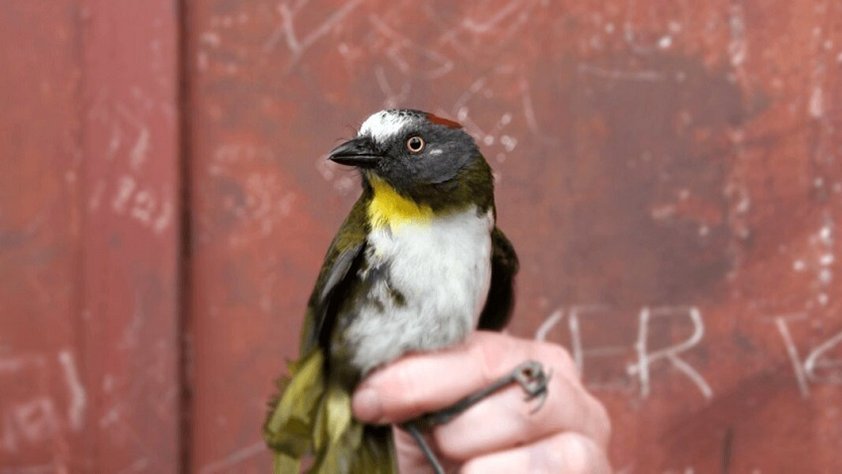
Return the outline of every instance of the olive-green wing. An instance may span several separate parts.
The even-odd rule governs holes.
[[[366,195],[364,194],[355,204],[333,240],[327,252],[317,280],[309,300],[301,339],[300,352],[304,356],[319,342],[325,347],[335,318],[337,302],[337,295],[346,282],[346,277],[354,274],[362,259],[368,228],[366,214]]]
[[[264,438],[273,452],[274,472],[278,474],[299,473],[305,458],[310,454],[312,466],[308,471],[314,473],[388,474],[397,473],[389,428],[364,426],[352,418],[349,392],[326,376],[326,361],[329,356],[328,342],[338,307],[345,295],[345,289],[360,264],[365,246],[367,227],[365,220],[365,196],[356,203],[331,244],[309,301],[301,343],[301,357],[290,365],[290,376],[280,380],[281,394],[271,402],[264,428]]]
[[[514,280],[519,268],[519,262],[515,251],[511,243],[499,228],[495,227],[492,232],[491,281],[488,296],[478,324],[479,329],[493,330],[498,331],[503,329],[509,321],[514,305]]]

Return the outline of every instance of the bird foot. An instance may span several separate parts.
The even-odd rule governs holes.
[[[428,413],[398,425],[412,436],[434,469],[437,474],[445,474],[441,465],[422,433],[436,426],[447,423],[477,403],[512,384],[518,384],[526,394],[524,401],[539,400],[532,413],[537,412],[543,406],[548,392],[547,385],[552,374],[546,372],[539,362],[529,360],[519,365],[508,374],[496,380],[487,386],[461,399],[450,406],[434,412]]]

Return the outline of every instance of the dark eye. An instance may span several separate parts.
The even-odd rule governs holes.
[[[424,140],[419,136],[412,136],[407,140],[406,145],[407,149],[412,153],[418,153],[422,151],[425,145]]]

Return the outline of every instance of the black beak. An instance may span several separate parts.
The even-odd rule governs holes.
[[[330,160],[343,165],[352,166],[364,169],[369,169],[376,166],[383,156],[375,147],[371,139],[367,137],[358,137],[342,144],[332,150],[329,155]]]

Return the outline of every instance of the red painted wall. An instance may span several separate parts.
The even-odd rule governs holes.
[[[177,11],[172,3],[158,0],[132,4],[103,1],[5,2],[0,9],[0,104],[0,315],[0,472],[175,472],[179,461],[179,412],[178,259],[180,228],[178,197],[179,110],[177,100]]]
[[[497,172],[499,222],[514,242],[523,261],[512,333],[557,341],[572,350],[590,387],[606,403],[614,421],[613,463],[619,472],[835,472],[842,469],[838,446],[842,438],[842,311],[839,262],[842,201],[842,5],[833,1],[712,2],[491,0],[482,2],[292,1],[151,1],[134,3],[78,0],[41,5],[16,0],[0,6],[0,157],[0,472],[178,472],[265,472],[269,462],[258,433],[273,380],[295,352],[301,314],[327,244],[359,191],[354,173],[324,163],[325,153],[373,111],[390,106],[414,106],[463,121]]]

